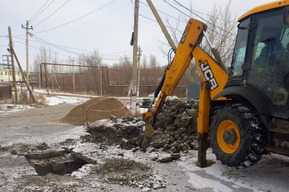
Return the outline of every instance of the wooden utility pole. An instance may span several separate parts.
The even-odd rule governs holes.
[[[36,103],[36,101],[31,89],[30,89],[27,79],[26,79],[21,66],[17,56],[13,48],[12,50],[13,54],[16,60],[21,73],[24,81],[31,97],[34,103]]]
[[[18,101],[17,89],[16,84],[15,70],[15,66],[13,52],[13,46],[12,35],[11,28],[9,25],[8,29],[9,35],[9,42],[10,50],[12,65],[12,71],[13,83],[14,95],[15,103],[19,102]]]
[[[141,56],[141,49],[139,45],[138,52],[138,74],[137,89],[137,97],[139,97],[140,87],[140,74],[141,64],[140,60]]]
[[[29,27],[29,23],[30,22],[26,21],[26,25],[25,28],[22,24],[22,28],[25,29],[26,29],[26,74],[27,72],[26,77],[28,84],[29,87],[29,38],[28,40],[29,36],[29,30],[33,30],[33,29],[32,25],[31,27]]]
[[[134,28],[133,45],[133,65],[132,82],[132,87],[131,98],[132,114],[135,115],[136,115],[136,104],[137,86],[137,58],[138,40],[138,27],[139,9],[139,0],[135,0],[135,4],[134,21]]]

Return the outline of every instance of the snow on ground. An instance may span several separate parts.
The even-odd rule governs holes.
[[[1,146],[10,146],[14,144],[18,144],[21,143],[31,145],[35,145],[40,144],[44,142],[50,145],[62,142],[68,139],[79,139],[80,137],[85,135],[88,134],[85,130],[85,126],[78,126],[71,129],[64,131],[55,133],[51,133],[48,137],[47,135],[43,136],[42,135],[24,136],[22,137],[17,139],[17,141],[11,141],[7,144]]]
[[[170,176],[174,174],[173,168],[180,167],[183,172],[179,177],[183,180],[188,182],[191,186],[187,191],[199,191],[230,192],[236,191],[271,192],[275,191],[279,192],[288,191],[289,185],[289,157],[272,154],[273,155],[264,155],[260,162],[253,166],[245,169],[240,169],[230,168],[221,164],[215,157],[210,148],[207,152],[207,159],[215,161],[216,163],[206,168],[201,168],[196,166],[197,158],[197,151],[190,151],[181,155],[181,160],[167,164],[159,164],[149,160],[156,156],[162,156],[163,152],[153,152],[149,153],[135,152],[128,150],[123,150],[115,146],[108,146],[103,150],[95,151],[101,147],[95,144],[78,142],[74,147],[74,152],[81,154],[100,164],[103,159],[122,158],[130,159],[139,162],[143,162],[149,165],[155,165],[155,167],[168,167],[166,168],[158,168],[159,171],[165,171],[164,177]],[[78,139],[83,135],[87,134],[84,126],[79,126],[69,130],[56,133],[46,137],[41,136],[25,137],[10,144],[20,143],[31,144],[36,144],[45,142],[50,145],[62,142],[68,139]],[[60,93],[54,93],[50,96],[45,96],[47,105],[52,106],[63,104],[70,104],[84,102],[91,98],[88,94],[86,98],[81,95],[64,93],[65,97]],[[29,175],[35,175],[35,170],[28,166],[22,167],[14,167],[0,167],[4,174],[2,178],[10,178],[12,182],[14,179]],[[94,165],[88,164],[77,171],[73,172],[72,176],[78,179],[87,178],[89,175]],[[30,109],[32,106],[21,105],[0,104],[0,111],[10,111],[16,112],[22,110]],[[7,159],[7,163],[11,155],[6,157],[6,152],[0,155],[1,162],[5,164],[3,160]],[[7,189],[8,192],[10,188],[4,188],[9,186],[2,185],[0,181],[0,189]],[[38,93],[45,93],[47,90],[34,90]],[[146,108],[139,108],[140,113],[146,112]],[[98,188],[99,183],[92,182]],[[15,173],[9,176],[10,172]],[[178,181],[173,181],[178,185]],[[121,99],[128,99],[127,97]]]
[[[29,105],[15,104],[0,104],[0,112],[14,112],[21,111],[33,108],[33,107]]]
[[[74,104],[86,102],[86,101],[90,99],[88,98],[71,97],[67,96],[45,96],[45,103],[49,106],[54,106],[64,104]]]
[[[231,168],[221,164],[221,162],[216,160],[215,155],[213,154],[211,149],[207,149],[207,159],[215,161],[216,163],[206,168],[201,168],[196,165],[198,155],[196,151],[190,151],[188,155],[183,155],[178,163],[183,169],[189,177],[189,182],[197,189],[203,189],[209,188],[215,192],[221,191],[222,192],[247,191],[265,191],[269,192],[270,191],[279,192],[288,191],[289,183],[288,185],[289,173],[289,157],[282,156],[274,154],[268,155],[263,155],[262,159],[255,165],[251,167],[245,169],[241,169]]]

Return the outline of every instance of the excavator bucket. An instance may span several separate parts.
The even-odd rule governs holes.
[[[147,112],[143,114],[143,119],[145,123],[145,136],[150,138],[150,136],[151,138],[155,130],[151,124],[150,125],[149,120],[152,116],[152,112]]]
[[[145,126],[145,136],[150,138],[151,136],[152,138],[152,134],[153,135],[155,130],[152,125],[147,122],[144,123],[146,123]]]

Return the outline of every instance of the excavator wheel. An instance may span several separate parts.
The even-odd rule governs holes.
[[[263,153],[266,142],[266,131],[265,127],[261,121],[256,111],[251,107],[242,103],[237,103],[233,104],[228,104],[224,106],[217,110],[211,120],[209,135],[211,147],[218,160],[230,167],[244,168],[252,165],[259,161]]]

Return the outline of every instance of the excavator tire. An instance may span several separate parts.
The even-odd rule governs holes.
[[[230,167],[244,168],[252,165],[259,161],[263,153],[266,142],[266,129],[259,117],[256,111],[251,107],[245,104],[241,103],[237,103],[233,104],[228,104],[222,107],[217,110],[211,120],[209,135],[211,147],[218,160]]]

